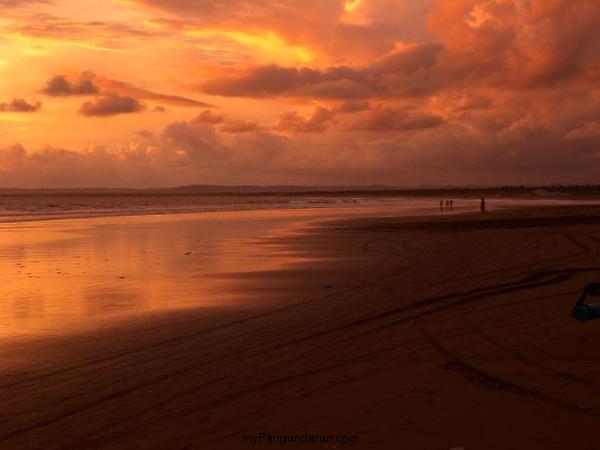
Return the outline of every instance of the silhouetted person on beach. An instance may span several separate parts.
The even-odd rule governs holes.
[[[482,213],[484,213],[486,210],[486,202],[485,198],[481,198],[480,203],[480,208]]]

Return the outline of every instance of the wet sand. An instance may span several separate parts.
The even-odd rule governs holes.
[[[274,223],[273,216],[238,224],[234,246],[224,237],[199,238],[194,229],[183,235],[181,218],[138,218],[116,224],[62,221],[18,244],[28,252],[21,257],[25,272],[12,276],[11,298],[32,300],[25,276],[49,284],[42,304],[24,304],[25,329],[0,330],[2,365],[0,371],[0,449],[226,449],[251,448],[241,437],[258,433],[358,435],[360,445],[293,445],[293,448],[528,449],[598,449],[595,429],[600,422],[600,321],[580,324],[568,315],[584,284],[600,280],[600,207],[575,206],[418,218],[360,217],[307,226],[314,216]],[[59,295],[66,283],[52,284],[48,254],[66,255],[55,261],[77,295]],[[228,257],[219,259],[220,250],[205,248],[202,259],[186,262],[210,242],[219,242]],[[7,312],[20,310],[13,304],[0,315],[2,325],[20,323]],[[83,274],[75,256],[86,256],[96,263]],[[239,234],[242,227],[264,227],[260,233]],[[62,312],[57,305],[71,298],[78,299]],[[213,233],[230,233],[215,219]],[[152,258],[126,256],[152,250]],[[186,303],[186,297],[206,300],[202,305]],[[105,252],[115,259],[101,265]],[[82,254],[83,244],[93,246]]]

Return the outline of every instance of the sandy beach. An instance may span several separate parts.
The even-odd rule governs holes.
[[[0,231],[1,270],[6,279],[0,313],[0,449],[231,449],[284,447],[244,440],[244,436],[317,435],[358,438],[358,443],[287,444],[285,448],[436,449],[596,449],[600,414],[600,321],[579,324],[570,317],[570,309],[586,283],[600,280],[600,206],[577,206],[502,209],[414,217],[375,210],[324,212],[311,211],[215,213],[200,220],[194,215],[150,216],[57,221],[7,226]]]

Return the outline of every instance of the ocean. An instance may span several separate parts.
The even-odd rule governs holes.
[[[239,195],[189,195],[167,194],[157,195],[145,194],[0,194],[0,223],[63,218],[83,218],[87,217],[207,212],[266,210],[320,208],[363,206],[401,206],[414,207],[437,206],[437,201],[430,199],[418,199],[394,196],[299,195],[253,195],[249,194]]]

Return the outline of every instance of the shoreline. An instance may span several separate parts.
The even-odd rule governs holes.
[[[356,208],[380,208],[384,207],[397,208],[404,206],[400,201],[431,204],[427,206],[421,206],[417,209],[430,210],[438,210],[438,205],[439,198],[435,197],[428,198],[424,197],[389,197],[398,203],[362,204],[359,201],[353,204],[352,202],[339,204],[333,203],[320,206],[313,204],[298,206],[286,206],[279,204],[269,207],[255,208],[207,209],[206,207],[156,210],[128,210],[109,212],[93,212],[88,214],[77,212],[70,214],[65,210],[57,213],[41,212],[30,215],[0,215],[0,227],[13,224],[66,220],[78,220],[123,217],[163,216],[195,214],[234,213],[270,211],[296,211],[319,210],[340,210]],[[503,197],[490,199],[501,208],[544,207],[545,202],[554,207],[569,206],[591,206],[600,204],[600,199],[528,198]],[[458,198],[458,202],[467,202],[471,205],[477,204],[479,200],[475,198]],[[512,202],[508,206],[505,202]],[[419,217],[419,213],[414,216]]]
[[[16,220],[7,220],[10,216],[0,216],[0,227],[4,224],[9,224],[63,220],[79,220],[103,218],[124,217],[157,216],[175,216],[189,214],[205,214],[228,213],[234,213],[270,211],[295,211],[318,210],[331,210],[352,208],[352,206],[346,205],[328,205],[323,207],[313,206],[289,207],[289,208],[278,206],[271,208],[223,209],[197,209],[175,210],[153,211],[124,211],[120,212],[95,214],[67,215],[53,217],[49,214],[33,218],[32,217],[14,216]],[[381,208],[382,205],[356,205],[355,208]]]
[[[445,448],[530,449],[594,448],[594,436],[570,431],[598,426],[600,403],[593,394],[599,386],[600,360],[594,353],[600,343],[599,322],[578,324],[568,314],[584,283],[600,279],[600,207],[567,206],[493,211],[488,213],[429,217],[369,217],[327,221],[293,233],[266,237],[261,242],[262,252],[296,255],[289,267],[229,274],[227,281],[248,299],[242,306],[212,307],[124,324],[120,331],[108,327],[91,334],[60,338],[38,349],[40,359],[14,373],[0,375],[0,387],[6,394],[0,444],[14,449],[57,448],[173,448],[172,443],[191,448],[242,449],[241,436],[261,432],[277,433],[356,434],[361,438],[359,448],[378,449],[402,446],[417,449]]]

